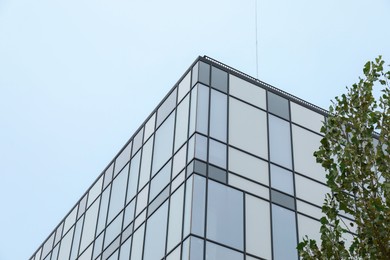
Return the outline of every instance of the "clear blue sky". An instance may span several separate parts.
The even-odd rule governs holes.
[[[0,0],[0,206],[0,260],[27,259],[37,248],[72,207],[118,151],[198,55],[207,55],[256,77],[254,0],[199,0],[195,1],[171,0],[160,1],[100,0],[36,0]],[[259,79],[324,108],[328,107],[331,99],[343,92],[345,86],[356,82],[364,62],[381,54],[390,63],[390,0],[331,0],[323,1],[301,0],[258,0]]]

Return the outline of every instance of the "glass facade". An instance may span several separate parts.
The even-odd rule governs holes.
[[[137,131],[71,211],[49,236],[33,255],[30,260],[95,259],[169,260],[228,259],[298,259],[297,244],[306,234],[317,238],[322,201],[328,189],[325,183],[325,174],[312,155],[320,144],[321,136],[319,130],[326,115],[325,111],[289,95],[273,87],[206,57],[199,57]],[[344,215],[346,222],[353,221]]]

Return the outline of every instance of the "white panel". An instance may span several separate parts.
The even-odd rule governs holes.
[[[326,186],[319,183],[313,181],[307,178],[297,175],[295,175],[296,193],[297,197],[317,205],[321,207],[324,201],[325,195],[326,193],[330,192],[330,189]]]
[[[233,186],[245,191],[253,194],[260,197],[264,198],[268,200],[269,198],[269,189],[264,187],[260,185],[242,178],[234,175],[233,174],[229,174],[228,181],[229,179],[229,185]]]
[[[321,208],[316,207],[304,202],[297,200],[297,211],[313,217],[319,220],[323,215]]]
[[[233,98],[230,98],[229,125],[229,140],[230,144],[263,158],[268,158],[267,139],[267,126],[266,113],[262,111],[237,100]]]
[[[230,75],[229,82],[230,89],[230,93],[231,95],[241,99],[256,106],[261,108],[266,109],[266,91],[263,89],[259,87],[241,79],[232,75]]]
[[[314,131],[320,133],[320,130],[323,124],[322,121],[324,121],[324,116],[306,108],[295,103],[291,102],[291,120],[296,123]]]
[[[322,137],[306,130],[300,127],[293,125],[292,127],[293,143],[294,159],[294,163],[295,171],[308,176],[322,182],[326,184],[325,171],[320,164],[316,162],[316,158],[314,157],[313,153],[318,150]]]
[[[302,241],[305,236],[307,235],[310,239],[314,239],[317,241],[321,241],[320,236],[321,238],[320,230],[321,224],[320,222],[304,216],[299,214],[298,215],[298,223],[299,241]]]
[[[271,233],[270,226],[271,228],[270,217],[270,208],[269,203],[257,198],[252,196],[246,195],[246,251],[251,254],[264,258],[271,259]]]
[[[229,148],[229,171],[232,171],[240,175],[250,179],[264,184],[269,185],[268,163],[262,160],[233,148]]]

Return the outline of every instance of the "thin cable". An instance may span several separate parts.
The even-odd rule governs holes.
[[[256,77],[258,78],[259,69],[258,68],[258,24],[257,11],[258,13],[257,8],[257,0],[253,0],[255,1],[255,27],[256,43]]]

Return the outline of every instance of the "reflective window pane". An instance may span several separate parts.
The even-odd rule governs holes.
[[[155,127],[156,113],[154,113],[152,117],[151,116],[145,125],[144,141],[148,140],[149,137],[154,133]]]
[[[206,242],[206,260],[214,260],[218,259],[229,260],[243,260],[244,258],[242,253],[226,248],[210,242]]]
[[[96,200],[93,204],[87,211],[85,215],[85,217],[83,229],[81,242],[80,247],[80,252],[81,252],[92,242],[95,237],[95,234],[97,219],[99,208],[99,200]]]
[[[106,229],[104,241],[104,248],[105,248],[120,234],[122,225],[123,213],[123,212],[115,218],[108,226]]]
[[[153,175],[159,170],[168,159],[172,156],[173,139],[174,127],[175,115],[176,114],[172,113],[156,132],[155,137],[155,143],[153,157]]]
[[[293,176],[292,172],[272,164],[271,165],[270,169],[271,171],[271,184],[272,188],[274,188],[294,196]]]
[[[129,239],[124,243],[122,245],[120,248],[120,254],[119,259],[122,260],[128,260],[130,259],[131,245],[131,238]]]
[[[210,65],[200,61],[198,64],[199,66],[199,73],[198,80],[203,83],[207,85],[209,85],[210,79]]]
[[[186,165],[186,159],[187,145],[184,145],[175,155],[173,160],[172,179],[174,179],[177,175]]]
[[[125,211],[123,227],[127,227],[134,219],[135,203],[136,199],[135,199],[132,201],[126,206]]]
[[[267,126],[266,113],[262,111],[237,100],[232,98],[229,99],[230,104],[229,111],[229,140],[230,144],[258,156],[264,158],[268,158],[268,152],[267,145],[268,141],[267,134]]]
[[[127,177],[128,177],[129,165],[127,164],[126,166],[113,181],[112,186],[112,190],[111,194],[109,210],[108,217],[108,222],[110,222],[119,212],[121,210],[124,208],[126,195]]]
[[[88,200],[87,207],[89,207],[100,194],[101,193],[103,178],[103,176],[101,176],[98,181],[96,181],[92,188],[89,190],[88,195]]]
[[[98,234],[105,228],[106,222],[106,218],[108,209],[109,197],[110,194],[110,190],[111,184],[103,193],[101,197],[101,202],[99,212],[98,223],[97,230],[97,234]]]
[[[207,205],[208,209],[207,220],[207,237],[211,239],[227,245],[242,250],[243,248],[243,193],[222,184],[217,183],[213,181],[208,181],[208,201]],[[214,259],[220,259],[219,257]]]
[[[195,175],[194,175],[193,180],[193,184],[192,207],[192,212],[191,221],[192,219],[191,228],[191,233],[201,236],[204,236],[204,229],[205,211],[206,189],[206,179],[202,177]]]
[[[324,116],[306,108],[295,103],[291,102],[291,117],[292,121],[307,128],[312,130],[313,131],[320,133],[320,130],[323,124],[322,121],[324,121]]]
[[[188,124],[189,116],[189,96],[188,96],[182,101],[184,102],[180,103],[177,109],[176,123],[175,138],[175,152],[187,139]]]
[[[133,241],[131,255],[131,260],[142,260],[143,243],[144,239],[144,233],[145,225],[143,225],[134,233],[133,237]]]
[[[296,174],[295,177],[296,191],[296,195],[297,197],[322,207],[326,193],[330,192],[330,190],[327,186],[311,180],[307,178],[300,176]]]
[[[213,164],[222,168],[226,168],[226,155],[227,151],[226,150],[227,148],[225,144],[210,139],[209,142],[209,163]]]
[[[77,211],[78,209],[76,205],[68,216],[67,216],[65,221],[63,234],[65,234],[75,222],[76,220],[77,215]]]
[[[286,121],[271,115],[269,115],[269,131],[270,159],[271,161],[290,169],[292,168],[291,144],[290,123]]]
[[[143,133],[144,128],[141,128],[141,129],[136,135],[133,140],[133,146],[132,153],[135,154],[141,147],[143,143]]]
[[[191,136],[193,132],[194,133],[196,125],[196,121],[197,115],[196,116],[197,106],[197,91],[198,87],[196,85],[191,91],[190,111],[190,115],[189,132],[189,136]]]
[[[226,143],[227,129],[227,96],[215,90],[211,90],[211,94],[210,117],[210,136]]]
[[[143,260],[150,260],[161,259],[165,254],[165,247],[167,223],[168,203],[166,202],[149,218],[146,226],[145,243],[144,255]]]
[[[114,172],[114,176],[116,176],[128,162],[130,159],[132,143],[130,142],[119,155],[116,159],[114,168],[115,168]]]
[[[191,72],[188,72],[186,75],[179,84],[178,89],[178,102],[180,102],[183,98],[189,91],[191,86]]]
[[[211,80],[211,86],[223,92],[227,93],[227,89],[228,81],[227,83],[228,75],[226,72],[215,67],[212,67]]]
[[[147,206],[148,200],[149,185],[146,185],[144,189],[139,192],[137,196],[136,216]]]
[[[273,204],[272,207],[272,219],[273,241],[273,251],[275,260],[293,259],[297,259],[298,255],[296,247],[297,246],[296,227],[295,214],[294,212]]]
[[[169,251],[181,241],[182,226],[183,210],[184,188],[183,184],[171,197],[170,203],[169,216],[168,232],[167,251]]]
[[[141,189],[150,179],[150,174],[152,157],[153,143],[153,138],[152,136],[145,144],[142,149],[142,155],[140,172],[139,183],[139,189]]]
[[[271,92],[268,92],[268,111],[272,113],[288,120],[290,119],[289,104],[288,100],[282,97]]]
[[[73,238],[72,249],[70,257],[70,259],[76,259],[76,258],[78,255],[80,242],[81,234],[83,223],[84,216],[82,216],[77,222],[75,228],[74,236]]]
[[[71,249],[73,234],[74,228],[72,228],[63,238],[61,241],[59,252],[58,259],[69,259],[69,257]]]
[[[139,152],[132,158],[131,162],[129,174],[127,190],[127,197],[126,201],[128,202],[136,195],[137,191],[139,174],[140,158],[141,152]]]
[[[173,91],[160,107],[158,110],[157,115],[157,122],[156,120],[157,128],[163,121],[171,112],[176,106],[176,101],[177,89],[174,89]]]
[[[208,133],[208,117],[209,97],[209,88],[201,84],[198,85],[197,106],[197,113],[196,126],[196,130],[199,132],[207,135]]]
[[[207,138],[201,135],[195,135],[195,157],[202,160],[207,161]]]
[[[156,175],[152,180],[151,182],[150,189],[150,199],[148,200],[152,201],[157,195],[159,193],[166,187],[170,180],[171,168],[171,161],[165,165]]]

